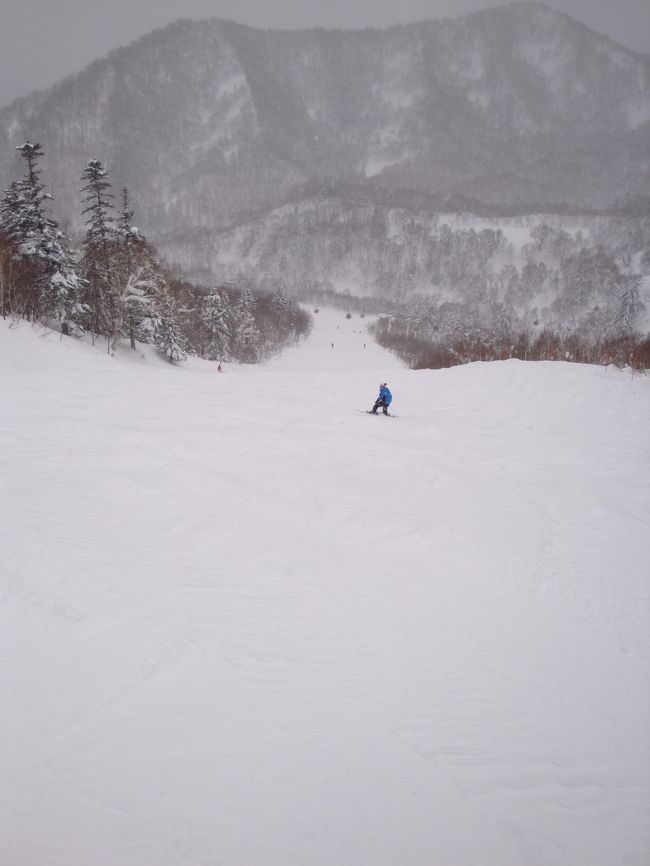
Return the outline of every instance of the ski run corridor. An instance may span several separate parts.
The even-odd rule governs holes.
[[[370,318],[322,309],[307,340],[262,366],[218,365],[197,359],[171,366],[145,346],[107,356],[105,342],[90,344],[20,323],[0,322],[0,544],[0,866],[646,866],[650,863],[649,484],[650,377],[606,367],[516,360],[413,372],[375,344],[365,330]],[[398,418],[364,416],[386,380]]]

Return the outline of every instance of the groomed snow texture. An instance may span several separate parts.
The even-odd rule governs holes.
[[[225,367],[193,359],[179,367],[125,346],[113,359],[97,346],[0,322],[0,744],[0,865],[9,866],[644,866],[649,862],[650,738],[648,563],[650,379],[611,368],[509,361],[436,371],[409,371],[363,333],[367,320],[323,309],[309,340],[262,367]],[[389,381],[399,419],[364,416],[382,381]]]

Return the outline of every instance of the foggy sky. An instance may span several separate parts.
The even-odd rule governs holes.
[[[498,0],[174,0],[0,0],[0,107],[35,89],[48,87],[67,75],[78,71],[113,48],[125,45],[152,30],[179,18],[221,17],[263,28],[337,27],[341,28],[386,27],[394,24],[441,17],[452,17],[479,9],[502,5]],[[545,0],[547,5],[555,7],[631,49],[650,54],[650,0]]]

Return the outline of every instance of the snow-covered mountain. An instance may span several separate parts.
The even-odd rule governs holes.
[[[204,240],[289,202],[318,194],[324,186],[341,194],[359,186],[381,203],[425,194],[470,197],[493,205],[567,202],[573,205],[607,205],[627,192],[650,194],[650,60],[625,49],[557,11],[535,2],[513,4],[451,20],[428,21],[384,30],[272,32],[215,19],[201,22],[180,21],[113,53],[50,89],[17,101],[0,111],[0,179],[5,187],[22,172],[13,149],[27,138],[40,141],[45,150],[44,177],[56,199],[56,216],[75,227],[80,225],[79,176],[89,158],[103,159],[116,186],[128,185],[145,231],[160,247],[185,245],[190,257]]]
[[[620,296],[621,282],[616,276],[631,270],[644,275],[646,286],[642,293],[645,303],[650,285],[650,219],[618,214],[604,215],[534,214],[505,217],[482,217],[469,213],[438,212],[422,207],[389,207],[367,199],[354,202],[349,195],[322,195],[285,205],[233,229],[190,241],[182,238],[168,243],[166,249],[171,261],[202,280],[251,281],[268,289],[281,284],[293,295],[312,297],[324,291],[403,302],[416,295],[436,294],[454,301],[497,299],[511,307],[549,306],[565,291],[584,312],[592,305]],[[599,255],[610,270],[609,279],[594,281],[593,291],[580,302],[565,274],[574,256]],[[514,274],[522,293],[507,291]],[[583,264],[584,279],[592,277]]]
[[[650,378],[611,368],[550,362],[473,364],[442,371],[410,371],[369,339],[362,319],[320,309],[310,340],[267,365],[225,368],[195,358],[179,367],[127,349],[112,359],[102,347],[0,320],[0,502],[6,505],[0,525],[0,862],[5,866],[199,866],[363,866],[644,866],[649,862],[648,799],[650,795],[648,561]],[[399,419],[362,415],[388,378]]]

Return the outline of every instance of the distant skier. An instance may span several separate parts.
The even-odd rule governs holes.
[[[371,411],[373,415],[377,413],[378,408],[382,407],[384,415],[388,415],[388,408],[392,400],[392,396],[391,392],[388,388],[387,383],[383,383],[379,385],[380,389],[378,397]]]

